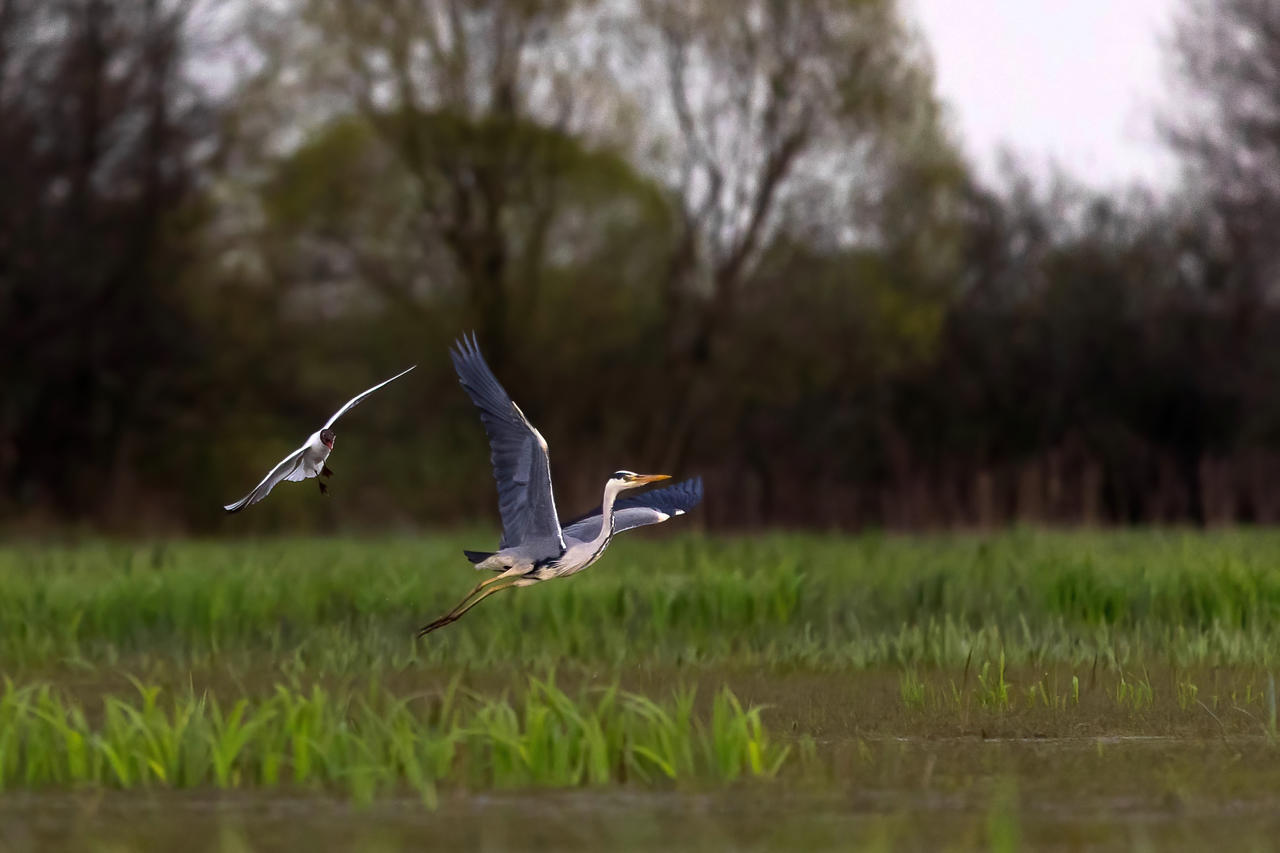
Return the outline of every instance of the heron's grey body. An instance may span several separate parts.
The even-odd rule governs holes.
[[[582,571],[597,561],[616,532],[659,522],[692,509],[703,497],[700,478],[638,497],[619,500],[621,492],[669,477],[618,471],[605,482],[600,510],[561,526],[555,506],[546,441],[501,386],[483,358],[473,337],[464,337],[450,353],[461,384],[477,408],[490,442],[492,468],[498,491],[503,530],[497,552],[466,552],[478,569],[494,571],[497,576],[481,583],[454,610],[422,629],[420,635],[455,620],[486,595],[501,589],[525,586]],[[503,579],[508,581],[473,599],[483,588]]]

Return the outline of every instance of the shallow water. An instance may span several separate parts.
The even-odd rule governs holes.
[[[818,778],[792,779],[716,792],[618,789],[445,794],[435,811],[410,798],[380,799],[365,807],[314,793],[12,793],[0,797],[0,850],[197,850],[220,851],[473,849],[478,850],[720,850],[1039,849],[1052,850],[1205,849],[1268,849],[1280,832],[1280,751],[1261,739],[1203,741],[1152,738],[955,740],[890,739],[819,744],[838,783]]]

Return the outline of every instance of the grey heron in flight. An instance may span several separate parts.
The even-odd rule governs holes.
[[[327,459],[332,451],[336,435],[332,427],[339,418],[377,390],[415,369],[416,365],[366,390],[350,400],[331,416],[321,429],[310,435],[304,445],[277,464],[251,492],[241,499],[223,507],[229,513],[234,513],[265,498],[275,485],[284,480],[297,481],[321,476],[330,477],[333,473],[326,465]],[[321,480],[318,486],[322,495],[327,493],[327,485]]]
[[[690,479],[674,486],[619,500],[620,493],[669,478],[668,474],[643,475],[621,469],[606,479],[600,508],[561,526],[553,497],[547,443],[498,382],[480,352],[473,334],[469,341],[465,336],[450,353],[460,383],[476,406],[489,439],[493,472],[497,486],[503,531],[497,552],[463,552],[478,569],[496,573],[480,583],[450,611],[419,630],[419,637],[455,621],[483,599],[499,591],[575,574],[592,565],[602,554],[616,532],[662,522],[696,507],[703,495],[701,478]]]

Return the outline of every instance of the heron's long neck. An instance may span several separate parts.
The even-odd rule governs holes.
[[[593,553],[597,553],[607,545],[614,533],[614,505],[618,492],[614,480],[609,480],[605,486],[602,503],[602,521],[600,531],[591,544]]]

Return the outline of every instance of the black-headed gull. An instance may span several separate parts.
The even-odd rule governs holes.
[[[331,416],[321,429],[311,435],[303,445],[275,466],[261,482],[246,497],[223,507],[227,512],[234,513],[265,498],[275,485],[283,480],[298,481],[321,476],[328,477],[334,473],[324,464],[332,451],[336,435],[331,427],[344,414],[361,402],[372,393],[414,369],[414,366],[368,389],[350,400]],[[319,487],[322,494],[328,493],[326,484],[320,480]]]

